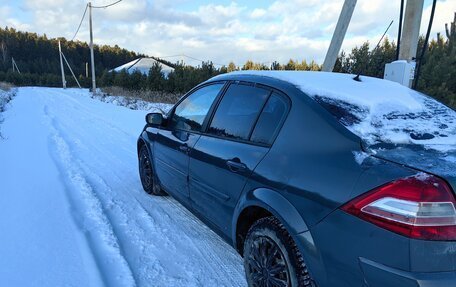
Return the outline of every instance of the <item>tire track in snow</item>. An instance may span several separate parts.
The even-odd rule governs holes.
[[[160,279],[160,286],[176,286],[176,285],[187,286],[191,283],[182,279],[170,277],[166,272],[160,259],[161,249],[163,248],[176,250],[175,243],[168,238],[161,238],[160,246],[157,246],[156,241],[149,234],[159,234],[163,231],[142,207],[141,205],[137,204],[133,206],[129,205],[125,205],[125,199],[114,196],[113,189],[107,184],[105,180],[94,172],[85,164],[81,161],[77,161],[87,175],[87,180],[94,186],[98,196],[103,204],[104,210],[112,224],[114,230],[120,242],[122,249],[128,251],[128,255],[124,256],[131,266],[136,266],[133,274],[139,286],[159,286],[150,283]]]
[[[48,92],[53,94],[56,96],[61,97],[65,97],[66,100],[71,101],[78,110],[87,114],[92,118],[103,123],[103,124],[112,129],[114,129],[120,132],[125,136],[132,137],[135,139],[137,138],[137,135],[132,135],[126,131],[114,125],[109,121],[95,113],[92,112],[89,108],[85,106],[71,95],[62,92],[54,89],[48,89]],[[78,96],[84,97],[88,96],[82,93],[78,93],[77,92]],[[98,100],[90,98],[92,99],[90,100],[97,101],[99,101]],[[111,105],[108,103],[104,103],[102,104]],[[118,138],[123,138],[122,136]]]
[[[151,238],[150,234],[160,234],[167,230],[157,230],[158,225],[154,218],[151,218],[138,202],[134,199],[140,209],[136,208],[128,210],[128,214],[124,209],[130,205],[125,204],[125,200],[116,198],[116,193],[107,185],[105,181],[92,170],[82,161],[76,157],[71,157],[72,165],[78,167],[83,175],[85,181],[90,187],[94,195],[99,201],[102,209],[110,223],[117,238],[120,246],[120,250],[128,249],[128,256],[124,256],[125,260],[136,268],[133,274],[137,283],[142,286],[208,286],[207,283],[196,284],[194,274],[188,274],[184,276],[188,270],[190,270],[195,267],[190,264],[185,264],[180,268],[167,268],[168,275],[162,266],[164,262],[160,262],[160,258],[164,258],[168,260],[162,249],[166,247],[166,254],[170,249],[176,251],[177,249],[174,243],[175,237],[172,241],[169,237],[160,236],[160,245],[154,244],[154,238]],[[69,151],[71,148],[68,137],[65,132],[69,127],[61,127],[61,121],[52,120],[52,125],[54,132],[57,132],[59,137],[66,145]],[[112,161],[116,157],[95,146],[89,149],[108,162]],[[213,282],[210,286],[235,286],[233,285],[217,284],[217,282]],[[150,283],[159,280],[159,284]],[[203,277],[200,282],[205,282]],[[83,141],[78,145],[84,145]],[[109,163],[108,166],[116,166]],[[143,228],[144,225],[148,225],[147,228]],[[177,270],[171,273],[170,270]],[[117,164],[122,164],[120,160]],[[181,251],[184,246],[180,246]]]
[[[103,211],[102,205],[95,194],[91,185],[87,182],[86,177],[82,171],[75,163],[67,143],[61,136],[55,126],[54,118],[49,113],[46,105],[44,111],[49,120],[49,125],[52,134],[51,143],[54,148],[52,151],[54,161],[63,173],[64,180],[67,187],[67,192],[73,206],[74,216],[77,225],[81,228],[87,239],[94,256],[104,283],[109,286],[136,286],[135,282],[128,264],[122,255],[117,238],[114,233],[109,221]]]
[[[65,144],[71,156],[71,164],[77,167],[84,180],[90,187],[115,235],[123,257],[129,265],[137,285],[144,286],[244,286],[245,282],[241,260],[234,250],[187,210],[171,198],[150,197],[143,192],[137,175],[136,156],[136,136],[128,133],[105,119],[101,120],[97,111],[89,109],[74,97],[57,91],[52,91],[53,97],[46,98],[55,116],[53,127]],[[115,148],[108,148],[115,143]]]
[[[228,278],[243,278],[244,272],[235,272],[225,264],[227,255],[234,257],[238,256],[232,248],[224,242],[222,242],[218,236],[191,213],[174,200],[168,197],[163,198],[170,206],[166,208],[162,208],[159,204],[154,210],[159,212],[152,214],[145,209],[140,200],[134,195],[137,201],[142,207],[143,211],[147,212],[148,218],[154,222],[155,233],[157,233],[156,226],[161,226],[160,231],[165,235],[160,238],[165,241],[167,248],[174,247],[173,240],[166,236],[166,232],[171,224],[179,223],[179,226],[190,226],[199,225],[205,232],[196,232],[196,229],[186,233],[187,229],[182,230],[181,241],[185,240],[188,247],[192,247],[201,257],[207,259],[202,263],[205,265],[203,269],[215,274],[219,278],[226,277],[227,273],[229,274]],[[104,160],[112,163],[107,166],[124,166],[125,168],[126,163],[117,158],[116,154],[109,153],[103,149],[96,146],[90,148],[96,155],[103,155]],[[216,243],[220,249],[226,249],[226,254],[214,253],[208,242],[212,244]],[[164,225],[162,220],[157,221],[153,218],[160,218],[165,213],[168,219],[173,218],[172,222],[167,222]],[[108,134],[119,132],[124,133],[113,125],[109,123],[108,128],[112,131]],[[120,182],[125,180],[125,173],[119,177],[114,173],[109,176],[116,176]],[[102,181],[104,186],[102,189],[106,189],[107,183],[98,175],[98,181]],[[136,165],[132,166],[130,164],[127,169],[136,170]],[[87,174],[95,175],[94,171],[86,171]],[[213,282],[209,285],[220,285],[220,282]],[[194,237],[199,237],[198,244],[195,243]],[[204,282],[205,278],[200,278],[197,280]],[[157,199],[149,196],[148,200]],[[231,282],[229,285],[221,285],[224,286],[233,286]],[[168,212],[173,211],[172,217]],[[197,276],[197,274],[192,274],[192,276]],[[209,283],[211,282],[206,282],[203,286]],[[133,212],[128,213],[133,215]],[[88,112],[90,110],[84,109]],[[143,272],[139,273],[148,274]]]
[[[191,245],[195,251],[199,254],[201,258],[205,258],[204,265],[204,270],[209,270],[220,278],[224,277],[229,278],[237,279],[228,284],[223,284],[219,282],[214,282],[213,286],[237,286],[243,286],[238,282],[243,282],[244,278],[244,272],[242,272],[242,268],[234,269],[226,264],[228,258],[232,259],[229,261],[237,260],[242,267],[242,262],[238,254],[230,245],[223,241],[219,236],[188,210],[170,196],[162,197],[166,204],[162,204],[151,210],[150,217],[165,216],[166,220],[162,220],[157,224],[172,224],[180,226],[199,226],[198,229],[187,228],[182,230],[183,236],[189,246]],[[214,250],[225,250],[225,252],[214,252]],[[141,200],[137,201],[145,208]],[[168,223],[168,220],[173,221]],[[137,195],[134,196],[138,199]]]
[[[124,196],[132,196],[128,199],[119,198],[113,190],[102,177],[81,160],[77,159],[78,166],[82,168],[87,176],[86,180],[94,187],[105,208],[105,212],[112,223],[115,232],[120,241],[124,243],[123,249],[128,250],[128,255],[124,256],[131,266],[135,266],[134,275],[137,283],[142,286],[149,286],[148,282],[160,281],[160,285],[152,286],[240,286],[238,282],[242,282],[243,272],[234,272],[225,264],[226,256],[238,256],[232,249],[198,219],[174,200],[167,197],[160,198],[147,196],[143,191],[135,190],[142,195],[146,195],[146,200],[158,204],[154,206],[153,212],[147,211],[132,190],[125,190]],[[195,262],[191,260],[186,260],[175,262],[174,266],[167,266],[166,262],[161,262],[160,258],[166,258],[170,256],[166,253],[178,253],[180,250],[191,250],[206,260],[199,262],[198,272],[194,272],[195,268]],[[95,154],[111,167],[122,166],[129,170],[136,170],[136,166],[129,165],[112,154],[96,146],[89,149]],[[207,242],[216,243],[220,249],[226,249],[226,254],[215,253]],[[182,228],[177,236],[170,226],[198,226],[198,229]],[[110,181],[116,179],[120,182],[125,181],[125,174],[119,176],[115,171],[110,176]],[[131,201],[133,198],[137,205],[126,204],[127,200]],[[210,278],[205,277],[206,271],[214,277]],[[68,128],[59,127],[60,131]],[[214,278],[224,278],[222,281]],[[121,227],[116,229],[116,225]]]

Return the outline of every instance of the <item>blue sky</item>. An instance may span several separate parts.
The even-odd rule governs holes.
[[[122,2],[107,9],[94,10],[94,37],[97,44],[116,45],[145,54],[164,57],[185,54],[199,59],[210,60],[219,64],[228,64],[231,60],[240,65],[249,59],[257,62],[268,63],[275,60],[282,62],[292,59],[322,62],[342,6],[344,0],[292,0],[282,1],[266,0],[240,1],[220,0],[216,1],[196,0],[123,0]],[[0,26],[7,26],[42,34],[46,33],[47,37],[61,37],[72,38],[79,23],[87,1],[83,0],[0,0]],[[396,39],[400,0],[359,0],[357,5],[342,48],[347,51],[367,40],[375,45],[391,20],[395,21],[388,34],[391,41]],[[432,35],[444,31],[444,24],[450,22],[456,9],[456,0],[439,0],[437,6],[437,10]],[[88,42],[88,21],[85,19],[76,39]],[[426,0],[421,31],[424,34],[429,17],[431,0]],[[109,4],[115,0],[92,0],[93,5]],[[171,61],[178,61],[181,57],[169,57]],[[186,58],[187,63],[196,64],[196,62]]]

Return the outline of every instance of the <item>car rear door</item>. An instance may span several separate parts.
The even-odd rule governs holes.
[[[191,93],[177,104],[171,113],[165,127],[159,131],[155,138],[154,149],[154,157],[156,174],[163,188],[168,192],[185,201],[189,199],[188,182],[188,173],[189,153],[200,136],[201,129],[208,113],[222,89],[225,83],[215,83],[199,88]]]
[[[189,172],[189,187],[191,200],[193,208],[217,226],[225,235],[230,236],[232,215],[238,199],[248,179],[255,168],[268,151],[273,139],[277,133],[280,125],[288,111],[288,102],[271,89],[264,87],[255,86],[249,83],[232,83],[220,101],[208,126],[190,153]]]

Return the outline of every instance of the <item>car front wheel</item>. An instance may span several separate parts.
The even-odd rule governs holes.
[[[284,287],[305,287],[314,286],[307,269],[302,256],[290,235],[282,224],[275,217],[267,217],[261,219],[254,223],[248,232],[244,245],[244,264],[248,286],[253,287],[273,286]]]
[[[140,149],[139,156],[139,167],[140,179],[144,190],[148,193],[154,195],[163,195],[165,194],[162,190],[156,179],[150,155],[147,148],[144,144]]]

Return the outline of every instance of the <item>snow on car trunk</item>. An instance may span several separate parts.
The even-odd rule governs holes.
[[[456,193],[456,150],[449,150],[444,152],[427,148],[420,145],[402,145],[380,144],[370,148],[375,152],[375,156],[384,159],[398,163],[402,165],[409,166],[419,170],[434,174],[446,180],[452,187]]]

